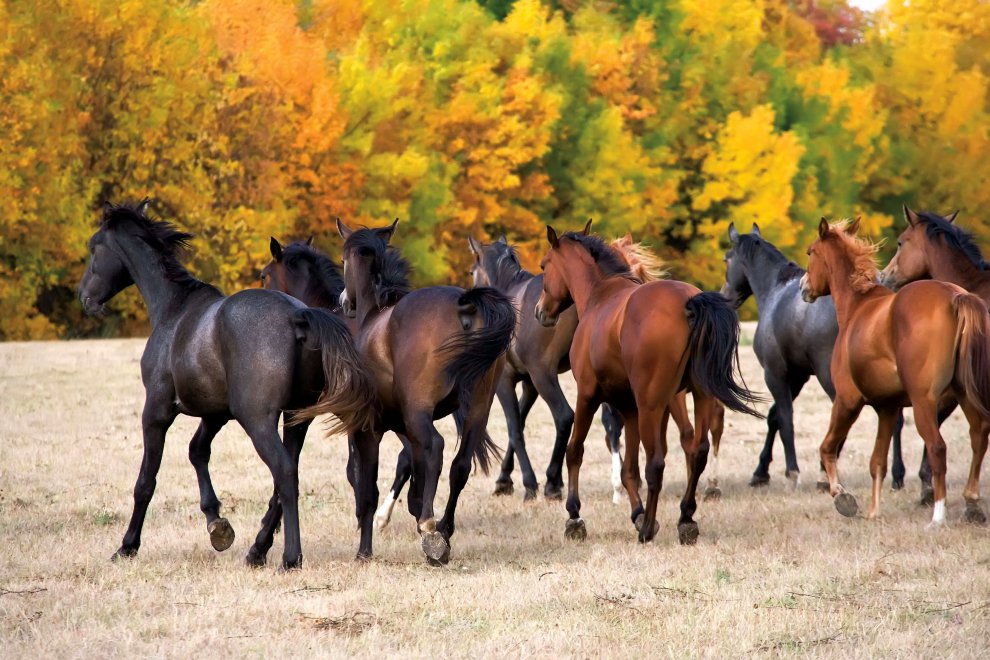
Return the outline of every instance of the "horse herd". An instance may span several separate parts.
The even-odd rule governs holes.
[[[387,524],[402,488],[410,481],[407,506],[417,522],[422,550],[430,564],[448,563],[458,501],[475,461],[486,473],[498,453],[486,427],[495,395],[505,412],[509,441],[496,483],[496,495],[513,493],[512,473],[518,460],[526,499],[536,498],[539,485],[525,445],[525,420],[538,396],[547,401],[557,432],[543,491],[549,499],[563,498],[563,463],[567,464],[566,538],[586,538],[578,483],[585,439],[600,406],[613,461],[614,502],[626,494],[639,540],[647,543],[660,531],[655,515],[664,473],[668,419],[675,419],[688,476],[677,527],[681,544],[693,544],[698,536],[696,492],[712,447],[714,467],[704,494],[718,497],[717,457],[725,408],[755,416],[756,396],[738,379],[736,307],[753,295],[761,316],[753,344],[772,397],[766,442],[750,485],[767,484],[774,436],[781,434],[788,477],[796,487],[800,473],[794,450],[793,401],[813,374],[833,401],[830,425],[821,447],[822,480],[843,516],[855,515],[859,506],[840,483],[835,463],[847,433],[865,404],[875,408],[880,421],[869,471],[874,481],[868,519],[877,516],[889,445],[894,436],[894,488],[904,486],[899,440],[902,408],[910,405],[926,449],[922,470],[923,492],[934,503],[933,526],[945,522],[945,445],[938,426],[958,405],[969,423],[973,457],[965,492],[965,520],[985,523],[979,500],[979,474],[990,431],[990,271],[971,237],[948,218],[904,209],[908,223],[894,258],[881,274],[874,265],[875,246],[857,237],[858,223],[820,223],[805,272],[763,239],[757,226],[743,235],[730,225],[725,284],[719,294],[665,278],[656,259],[628,236],[608,244],[585,229],[559,234],[549,226],[541,275],[527,273],[504,237],[487,246],[471,239],[473,289],[439,286],[411,289],[408,263],[390,243],[397,226],[353,229],[337,220],[343,243],[342,268],[306,241],[284,246],[271,238],[272,260],[261,273],[263,287],[228,296],[193,277],[179,262],[191,236],[168,223],[147,217],[148,200],[136,205],[105,205],[78,294],[87,313],[102,313],[115,294],[136,283],[147,305],[152,331],[140,364],[146,399],[142,415],[144,450],[129,526],[114,558],[136,556],[169,426],[180,412],[202,420],[189,446],[211,543],[219,552],[232,546],[235,531],[221,513],[209,472],[211,442],[232,418],[243,427],[272,474],[275,489],[246,562],[264,566],[280,523],[284,528],[283,569],[302,566],[298,505],[298,464],[307,429],[316,415],[333,414],[333,432],[348,431],[347,478],[353,489],[360,536],[357,557],[371,558],[373,533]],[[449,494],[441,517],[434,511],[445,442],[433,422],[453,413],[460,439],[449,471]],[[395,481],[380,507],[377,483],[380,441],[391,430],[402,440]],[[557,378],[570,368],[578,387],[572,410]],[[646,502],[640,496],[639,446],[645,450]],[[619,456],[619,433],[626,428],[625,454]],[[694,422],[688,417],[687,393],[694,399]]]

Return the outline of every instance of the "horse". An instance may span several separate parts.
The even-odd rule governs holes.
[[[758,226],[754,223],[749,233],[740,234],[732,223],[727,232],[731,247],[725,254],[726,280],[721,292],[737,309],[752,295],[755,299],[760,316],[754,337],[753,349],[763,369],[764,378],[774,402],[767,415],[768,431],[758,464],[749,482],[752,487],[764,486],[770,482],[769,464],[772,460],[773,443],[778,430],[785,453],[785,475],[797,489],[800,475],[794,444],[793,403],[813,374],[831,400],[834,396],[830,367],[838,327],[832,297],[824,296],[811,306],[802,300],[799,282],[805,271],[787,258],[773,245],[762,237]],[[901,453],[900,424],[894,434],[892,475],[894,490],[902,489],[905,470]],[[828,483],[823,466],[817,489],[828,490]]]
[[[820,449],[837,511],[844,516],[854,516],[859,509],[855,499],[838,481],[836,451],[865,404],[872,405],[880,418],[869,471],[873,480],[871,504],[866,517],[873,520],[879,514],[881,485],[886,473],[887,449],[901,407],[913,406],[916,426],[924,442],[933,474],[934,503],[931,527],[945,523],[946,446],[940,434],[937,415],[940,402],[948,396],[956,398],[969,423],[974,457],[965,491],[967,521],[986,519],[979,504],[979,473],[990,430],[990,316],[983,300],[950,283],[928,280],[913,282],[894,292],[879,284],[874,257],[877,246],[857,237],[858,220],[831,225],[822,217],[817,238],[808,249],[808,269],[801,281],[802,296],[809,302],[830,293],[834,301],[839,329],[831,364],[835,393],[829,427]]]
[[[544,494],[549,499],[561,499],[564,454],[573,422],[573,412],[559,384],[558,375],[570,369],[568,353],[577,323],[576,311],[566,310],[554,327],[544,327],[530,314],[525,311],[533,308],[542,290],[543,274],[535,275],[523,269],[515,250],[504,235],[491,244],[484,244],[469,236],[468,243],[474,259],[471,274],[475,286],[493,286],[506,294],[520,311],[516,331],[496,393],[507,421],[509,442],[496,483],[495,495],[511,494],[513,489],[511,475],[514,465],[514,456],[518,454],[527,500],[535,497],[537,484],[525,446],[524,430],[526,418],[538,395],[547,403],[555,423],[556,436],[550,462],[546,471],[547,479]],[[629,266],[634,277],[643,282],[653,281],[667,276],[659,258],[627,233],[624,237],[613,240],[610,245]],[[602,423],[606,432],[606,443],[612,456],[613,503],[618,504],[624,492],[619,440],[623,424],[621,417],[607,404],[602,405]],[[693,435],[684,397],[680,395],[675,402],[675,420],[682,434]],[[712,446],[717,457],[723,417],[717,413],[713,421]],[[710,498],[719,495],[717,480],[712,480],[706,492]],[[516,384],[522,382],[522,399],[516,397]]]
[[[430,564],[447,564],[450,553],[450,541],[455,529],[455,512],[458,498],[469,477],[472,455],[484,473],[497,450],[486,429],[495,387],[515,326],[515,311],[506,296],[491,288],[463,289],[451,286],[433,286],[410,291],[394,260],[388,258],[397,221],[386,227],[351,229],[338,219],[337,228],[344,240],[343,265],[345,287],[340,299],[345,314],[356,319],[358,348],[370,364],[380,403],[374,425],[349,434],[357,456],[358,516],[361,532],[359,556],[370,557],[373,516],[377,500],[377,454],[381,436],[387,429],[407,435],[411,450],[412,482],[407,502],[410,513],[416,516],[423,551]],[[450,467],[450,493],[443,517],[438,522],[434,515],[434,499],[442,466],[443,439],[432,422],[455,412],[462,425],[461,443]]]
[[[313,238],[283,246],[276,238],[270,237],[271,262],[262,269],[260,276],[263,287],[289,294],[309,306],[329,309],[334,313],[342,316],[353,334],[357,334],[357,325],[354,319],[344,317],[339,300],[344,288],[344,281],[339,268],[331,258],[313,246]],[[389,524],[397,500],[402,490],[411,477],[411,449],[407,438],[402,434],[398,434],[402,447],[398,457],[393,484],[374,516],[374,529],[381,531]],[[384,269],[394,274],[394,281],[408,281],[408,263],[399,256],[397,250],[386,251],[385,259],[391,262]],[[353,447],[350,447],[347,474],[352,487],[355,483]],[[403,294],[398,289],[393,295],[393,301]],[[457,418],[459,434],[461,429]]]
[[[544,274],[543,289],[533,312],[543,326],[552,327],[572,304],[579,319],[568,356],[578,389],[572,433],[566,449],[568,480],[566,539],[586,539],[586,524],[580,516],[579,477],[584,444],[594,413],[602,401],[612,404],[626,421],[627,442],[623,465],[623,478],[640,542],[650,542],[659,530],[655,515],[663,474],[667,444],[661,418],[679,390],[690,389],[695,399],[695,426],[692,438],[680,438],[687,466],[687,485],[681,501],[677,535],[682,544],[695,544],[700,530],[693,518],[696,508],[696,487],[707,462],[713,399],[718,399],[730,409],[759,416],[749,405],[758,398],[734,380],[733,369],[736,364],[739,327],[735,312],[719,293],[705,293],[686,283],[661,279],[644,285],[633,278],[626,263],[598,237],[590,234],[590,220],[582,232],[568,232],[560,236],[548,225],[547,238],[550,248],[540,263]],[[640,498],[638,471],[633,469],[641,441],[646,451],[648,496],[645,508]]]
[[[298,458],[310,420],[316,415],[331,412],[339,419],[330,432],[363,427],[370,422],[375,405],[375,389],[347,329],[340,320],[320,310],[308,308],[284,294],[253,289],[227,296],[191,275],[178,260],[193,235],[178,231],[171,223],[148,219],[148,199],[135,206],[107,204],[98,229],[88,242],[89,262],[78,290],[85,312],[98,315],[115,295],[136,283],[147,306],[152,330],[140,363],[146,398],[142,416],[144,455],[134,491],[134,508],[123,541],[113,558],[136,556],[139,550],[144,519],[155,489],[167,431],[179,413],[202,418],[189,447],[189,457],[195,469],[211,544],[218,552],[228,549],[235,539],[232,526],[219,513],[221,503],[214,492],[208,468],[213,437],[232,418],[243,427],[272,474],[275,488],[262,527],[246,558],[249,565],[263,566],[281,518],[286,521],[282,569],[299,568],[302,560],[298,515]],[[277,432],[280,414],[286,414],[284,445]]]
[[[984,260],[979,247],[968,232],[954,224],[958,211],[943,217],[931,212],[916,213],[904,204],[903,210],[908,226],[898,238],[897,252],[880,274],[880,279],[886,286],[896,289],[910,282],[922,279],[934,279],[953,283],[978,296],[990,305],[990,265]],[[932,506],[934,495],[931,485],[931,469],[925,453],[919,475],[922,481],[922,504]],[[952,402],[938,411],[939,426],[952,413],[956,406]]]

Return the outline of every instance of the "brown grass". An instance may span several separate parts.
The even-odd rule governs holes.
[[[933,534],[924,530],[931,513],[916,506],[917,479],[910,475],[907,492],[885,493],[881,521],[843,520],[815,489],[816,449],[827,425],[829,405],[818,387],[810,385],[797,405],[798,448],[805,479],[797,492],[788,490],[779,447],[770,489],[754,491],[745,486],[764,438],[764,423],[729,413],[721,462],[722,501],[700,503],[701,538],[694,548],[676,543],[677,500],[684,483],[683,455],[672,451],[660,505],[661,535],[649,546],[637,545],[626,507],[610,504],[609,466],[599,425],[592,430],[583,473],[584,511],[590,537],[583,543],[564,542],[562,503],[491,497],[493,479],[475,474],[464,493],[450,567],[432,570],[421,557],[411,517],[399,505],[390,528],[376,537],[376,560],[367,564],[352,561],[357,542],[350,491],[343,474],[345,442],[311,432],[301,465],[301,512],[305,569],[290,574],[245,568],[242,561],[270,493],[270,477],[241,430],[232,424],[215,441],[212,468],[224,511],[239,534],[232,549],[219,555],[210,548],[186,447],[196,422],[183,417],[172,430],[138,559],[111,564],[130,514],[131,492],[141,456],[140,413],[143,396],[138,370],[142,340],[0,344],[0,657],[179,656],[207,653],[219,656],[535,656],[669,656],[808,655],[838,657],[891,656],[981,656],[990,642],[990,533],[960,522],[962,481],[971,455],[961,421],[955,417],[945,426],[949,450],[950,526]],[[841,464],[845,483],[865,504],[875,416],[867,410],[851,436]],[[530,453],[541,472],[548,458],[553,425],[545,407],[538,403],[529,422]],[[398,442],[387,437],[382,452],[381,490],[390,483]],[[905,441],[911,473],[917,468],[920,445],[910,421]],[[748,383],[763,386],[752,350],[741,348]],[[497,405],[490,426],[495,440],[505,445],[504,421]],[[451,424],[443,422],[440,431],[452,439]],[[282,553],[280,537],[271,558]]]

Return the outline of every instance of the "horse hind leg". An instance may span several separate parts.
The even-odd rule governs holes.
[[[946,445],[940,433],[937,418],[937,403],[932,397],[924,396],[912,397],[916,428],[924,441],[932,471],[933,491],[934,498],[933,515],[929,528],[937,528],[945,523],[945,509],[946,487],[945,483],[946,465]]]
[[[966,505],[964,520],[969,523],[981,525],[985,524],[987,519],[980,503],[980,477],[982,466],[988,447],[988,436],[990,436],[990,420],[982,419],[972,405],[961,399],[960,404],[968,421],[972,452],[971,465],[966,485],[963,492]]]
[[[769,467],[772,460],[773,445],[779,430],[776,404],[772,404],[766,417],[767,425],[767,433],[765,437],[764,445],[759,456],[757,468],[754,471],[748,485],[753,488],[758,488],[768,485],[770,481]]]
[[[518,459],[525,489],[524,500],[529,501],[536,499],[538,483],[526,449],[520,403],[516,395],[515,384],[510,377],[503,375],[495,391],[505,415],[509,440],[509,447],[503,460],[501,472],[496,482],[494,495],[509,495],[513,493],[511,474],[513,467],[513,456]]]
[[[418,505],[417,525],[421,538],[421,547],[429,563],[440,564],[445,556],[449,556],[449,544],[437,530],[437,523],[434,513],[434,502],[442,466],[444,440],[433,424],[432,414],[428,411],[411,409],[411,404],[404,415],[405,428],[413,448],[413,468],[414,480],[413,487],[419,500]]]
[[[224,551],[231,546],[235,538],[234,530],[227,519],[220,516],[219,512],[221,504],[214,490],[209,470],[209,463],[211,455],[211,444],[216,435],[228,420],[224,419],[203,418],[190,443],[188,455],[196,473],[200,494],[200,507],[206,518],[207,527],[212,547],[217,551]]]
[[[682,545],[692,545],[696,543],[699,533],[699,527],[692,517],[697,509],[696,492],[700,478],[706,466],[710,447],[709,440],[709,427],[714,405],[713,397],[701,392],[695,392],[695,428],[690,436],[682,433],[681,444],[685,457],[687,473],[687,484],[681,502],[681,514],[678,524],[678,532],[679,540]]]
[[[621,444],[620,439],[623,426],[623,419],[616,410],[607,404],[603,404],[601,418],[606,434],[605,440],[609,451],[612,457],[612,475],[611,480],[613,488],[613,504],[621,503],[622,495],[624,490],[622,474],[623,461],[621,455]]]
[[[895,426],[901,412],[900,408],[877,409],[878,417],[878,427],[872,456],[870,462],[870,472],[872,480],[872,493],[871,504],[866,516],[867,519],[873,520],[879,515],[881,494],[884,480],[886,476],[888,452]]]
[[[725,408],[719,401],[715,400],[712,405],[712,410],[709,428],[711,437],[712,463],[712,474],[708,481],[708,485],[705,490],[704,497],[705,500],[715,500],[720,498],[722,494],[719,484],[719,476],[718,474],[720,442],[724,431],[724,420]]]
[[[381,532],[388,526],[398,498],[406,484],[412,476],[412,455],[408,444],[408,440],[401,436],[403,446],[398,456],[393,484],[381,505],[374,514],[374,529]]]

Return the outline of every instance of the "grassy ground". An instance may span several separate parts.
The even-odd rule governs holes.
[[[805,479],[795,493],[786,484],[779,447],[770,488],[754,491],[746,485],[762,443],[765,423],[729,413],[720,463],[723,500],[699,504],[700,541],[692,548],[676,542],[677,501],[684,485],[683,455],[672,450],[660,506],[661,532],[653,545],[637,545],[625,505],[611,505],[608,458],[597,423],[588,442],[582,491],[589,538],[583,543],[565,542],[563,503],[491,497],[493,477],[474,474],[462,499],[451,564],[443,570],[426,566],[402,498],[391,527],[376,536],[376,560],[366,564],[352,561],[357,542],[350,490],[344,477],[345,441],[311,432],[301,465],[301,513],[305,569],[290,574],[245,568],[242,561],[270,493],[270,477],[242,431],[232,424],[214,442],[213,481],[238,536],[230,551],[212,551],[198,505],[195,477],[185,453],[196,422],[182,417],[173,428],[137,559],[110,563],[126,526],[141,452],[140,416],[143,394],[137,367],[143,340],[0,344],[0,658],[133,655],[300,656],[325,655],[508,656],[726,656],[744,654],[842,656],[982,656],[990,643],[990,532],[963,524],[961,490],[971,451],[958,418],[945,425],[949,451],[949,526],[933,534],[924,530],[931,513],[916,506],[917,480],[911,475],[906,492],[885,492],[881,521],[840,518],[827,497],[815,492],[816,452],[828,422],[829,404],[817,386],[809,386],[797,405],[798,448]],[[869,493],[868,459],[876,423],[868,410],[854,429],[841,465],[843,480],[865,507]],[[528,423],[530,453],[541,472],[549,456],[553,427],[547,409],[538,403]],[[386,437],[380,487],[386,491],[399,443]],[[911,474],[918,464],[921,446],[909,418],[905,442]],[[740,349],[748,382],[756,389],[763,385],[750,347]],[[504,420],[496,405],[489,429],[504,447]],[[452,439],[452,426],[444,421],[440,431]],[[281,557],[280,536],[271,557]]]

